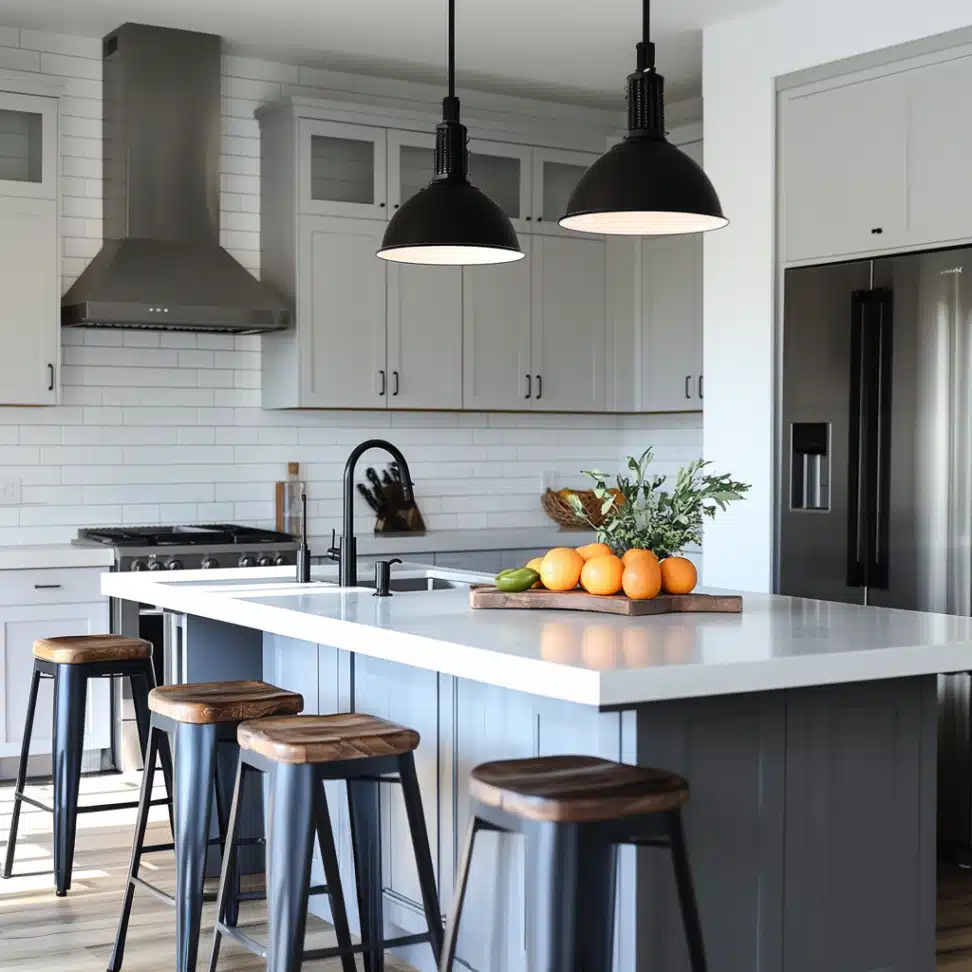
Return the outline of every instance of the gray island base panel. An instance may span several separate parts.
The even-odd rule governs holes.
[[[472,766],[484,760],[575,752],[663,767],[685,774],[693,790],[685,821],[712,972],[932,972],[935,964],[935,861],[936,677],[931,675],[647,703],[616,711],[539,696],[192,615],[179,619],[183,681],[259,677],[304,695],[307,712],[366,711],[412,726],[423,736],[416,760],[444,913],[451,912],[453,874],[467,816],[466,779]],[[457,955],[475,972],[534,972],[529,959],[540,887],[531,887],[520,839],[486,834],[478,845]],[[688,967],[667,854],[627,848],[621,853],[614,972],[686,972]],[[382,789],[381,869],[387,931],[419,932],[425,929],[403,805],[395,786]],[[353,927],[358,921],[349,843],[348,806],[342,783],[326,784]],[[434,967],[427,945],[404,950],[401,956],[424,972]],[[325,898],[311,902],[320,916],[329,917]],[[322,880],[319,860],[315,862],[314,882]]]

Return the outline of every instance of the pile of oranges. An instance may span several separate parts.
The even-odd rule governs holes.
[[[667,557],[660,561],[651,550],[629,549],[620,558],[604,543],[593,543],[577,548],[561,547],[553,548],[543,557],[532,560],[526,565],[539,573],[540,579],[535,586],[558,592],[574,590],[579,584],[588,593],[599,595],[612,595],[623,591],[630,599],[650,599],[663,591],[668,594],[689,594],[698,582],[696,567],[684,557]]]

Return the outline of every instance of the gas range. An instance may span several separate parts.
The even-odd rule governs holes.
[[[85,528],[79,531],[75,544],[109,546],[115,548],[115,571],[166,570],[282,566],[294,563],[297,543],[289,534],[238,525],[214,524],[207,525]]]

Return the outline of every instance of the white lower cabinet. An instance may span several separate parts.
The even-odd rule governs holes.
[[[103,633],[109,630],[107,600],[85,603],[41,603],[30,605],[0,606],[0,727],[0,758],[20,756],[33,665],[32,644],[41,637]],[[97,679],[89,682],[85,726],[84,751],[107,749],[111,744],[110,679]],[[46,679],[41,682],[30,749],[32,755],[50,755],[53,733],[52,725],[53,681]]]

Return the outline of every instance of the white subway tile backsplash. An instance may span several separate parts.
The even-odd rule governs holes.
[[[559,485],[583,485],[580,468],[618,469],[625,456],[655,445],[655,469],[668,473],[701,452],[701,418],[688,414],[651,416],[305,411],[270,412],[260,409],[260,337],[93,328],[63,330],[62,404],[55,408],[0,408],[0,466],[3,478],[20,478],[23,505],[0,508],[0,544],[67,541],[81,525],[240,521],[273,526],[273,483],[286,475],[286,462],[299,460],[310,498],[311,535],[325,537],[339,524],[344,461],[351,447],[368,436],[391,438],[408,456],[428,529],[527,527],[548,523],[539,503],[541,473],[553,471]],[[47,72],[63,79],[61,143],[62,285],[66,290],[100,248],[102,239],[101,40],[0,26],[0,66]],[[331,75],[258,59],[224,55],[220,169],[221,241],[245,267],[259,277],[259,127],[252,112],[261,104],[297,89],[313,94]],[[355,527],[369,533],[374,520],[361,502]],[[387,457],[373,452],[364,461],[383,469]]]

